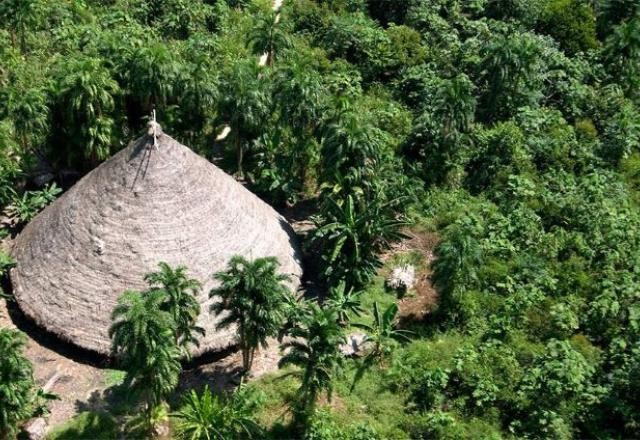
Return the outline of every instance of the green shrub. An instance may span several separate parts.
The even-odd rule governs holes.
[[[5,121],[0,121],[0,212],[15,196],[16,181],[21,173],[18,160],[15,157],[17,150],[17,146],[14,140],[11,125]]]
[[[25,224],[32,220],[36,215],[48,205],[55,200],[62,191],[54,182],[41,190],[33,191],[27,191],[20,197],[15,197],[10,205],[6,210],[11,225],[16,226]]]
[[[335,420],[335,418],[329,410],[322,409],[315,412],[306,430],[304,440],[374,440],[382,438],[377,433],[373,427],[365,423],[355,423],[344,426]]]
[[[182,408],[173,415],[178,421],[177,425],[178,431],[182,437],[194,440],[203,440],[215,438],[253,438],[254,435],[258,437],[262,436],[260,427],[254,422],[254,416],[256,411],[262,403],[262,396],[253,388],[242,387],[232,394],[222,397],[212,394],[207,385],[200,395],[192,389],[184,398]]]
[[[595,49],[598,45],[596,34],[596,17],[592,6],[589,2],[582,0],[551,0],[545,6],[537,27],[540,32],[550,35],[556,39],[567,53],[574,54],[581,51],[585,51]]]
[[[466,419],[453,412],[439,411],[440,410],[417,414],[410,418],[407,418],[406,428],[409,433],[411,438],[432,438],[442,440],[474,440],[478,439],[489,440],[498,440],[503,438],[500,428],[497,424],[478,418],[472,418]]]
[[[8,271],[15,263],[11,256],[4,252],[5,251],[0,250],[0,281],[6,274],[7,276]],[[0,286],[0,297],[7,297],[7,295]]]
[[[36,385],[33,375],[33,366],[23,353],[27,340],[26,336],[20,331],[0,328],[0,370],[0,439],[11,439],[15,437],[21,422],[25,421],[33,415],[37,401]]]

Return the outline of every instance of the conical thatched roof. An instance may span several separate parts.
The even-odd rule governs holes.
[[[122,292],[127,289],[144,290],[147,286],[142,277],[148,272],[157,270],[158,261],[187,266],[189,275],[204,284],[200,299],[202,310],[198,324],[206,329],[206,334],[195,354],[225,348],[235,342],[234,331],[216,331],[214,317],[209,312],[208,292],[216,284],[210,274],[224,269],[231,255],[239,254],[251,258],[276,255],[281,264],[281,272],[293,275],[293,288],[297,287],[301,273],[299,255],[292,230],[279,214],[223,171],[160,131],[154,147],[153,136],[144,136],[92,171],[27,225],[16,241],[13,253],[18,265],[11,272],[15,298],[23,311],[46,329],[84,348],[107,354],[110,348],[108,333],[111,312]]]

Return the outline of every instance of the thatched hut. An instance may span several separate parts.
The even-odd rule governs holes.
[[[216,285],[211,274],[225,268],[230,257],[237,254],[249,257],[275,256],[280,260],[282,273],[292,274],[294,289],[299,283],[301,269],[298,249],[291,228],[277,212],[217,167],[167,135],[156,125],[157,132],[138,139],[88,174],[26,226],[15,242],[13,255],[17,263],[11,274],[15,298],[23,312],[44,328],[81,347],[106,354],[110,351],[109,331],[111,313],[119,296],[126,289],[145,290],[144,274],[157,269],[158,262],[164,261],[172,265],[187,265],[190,275],[204,284],[200,300],[202,311],[197,323],[207,331],[194,355],[225,348],[235,343],[235,332],[216,330],[216,318],[208,312],[210,303],[207,292]]]

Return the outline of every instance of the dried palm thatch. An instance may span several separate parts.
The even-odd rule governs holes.
[[[15,297],[22,310],[43,327],[78,346],[105,354],[109,353],[110,345],[108,334],[111,313],[119,296],[126,289],[145,290],[144,274],[157,269],[158,262],[164,261],[172,265],[187,265],[190,276],[202,282],[200,325],[207,331],[193,355],[225,348],[236,342],[234,330],[216,331],[216,319],[209,311],[208,291],[216,285],[210,274],[224,269],[230,257],[237,254],[250,258],[275,256],[280,260],[282,273],[292,274],[293,288],[297,287],[301,273],[299,254],[291,228],[279,214],[221,170],[162,132],[156,124],[157,133],[142,137],[92,171],[27,225],[16,241],[13,251],[17,264],[11,274]]]

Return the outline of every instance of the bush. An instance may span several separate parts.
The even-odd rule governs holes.
[[[212,393],[207,385],[200,395],[193,390],[185,396],[182,408],[174,415],[178,420],[177,428],[182,437],[194,440],[200,439],[202,440],[214,438],[253,438],[253,436],[261,436],[261,430],[252,418],[262,402],[262,396],[256,393],[255,389],[242,387],[232,394],[222,398]]]
[[[9,224],[14,227],[25,224],[32,220],[36,215],[48,205],[55,200],[62,191],[55,183],[48,185],[43,189],[35,191],[27,191],[20,197],[15,197],[10,205],[6,208],[6,213],[9,218]]]
[[[33,375],[32,363],[25,357],[23,353],[27,340],[25,335],[21,332],[2,328],[0,332],[0,373],[0,438],[12,439],[18,430],[19,424],[33,415],[36,396],[36,385]]]
[[[1,250],[0,251],[0,282],[8,272],[9,268],[10,268],[16,263],[8,254]],[[3,290],[0,286],[0,297],[7,296],[3,291]]]
[[[412,438],[433,438],[443,440],[460,440],[458,439],[471,440],[481,439],[488,440],[498,440],[503,438],[500,428],[497,424],[478,418],[464,418],[452,412],[440,411],[434,411],[430,412],[417,414],[410,418],[406,427]]]
[[[546,4],[537,27],[539,32],[547,34],[555,38],[560,44],[561,48],[569,54],[574,54],[578,52],[591,50],[597,48],[598,44],[596,33],[596,20],[595,13],[592,6],[588,2],[581,0],[553,0]]]
[[[9,123],[0,120],[0,212],[15,196],[16,181],[21,172],[18,160],[16,160],[17,152],[17,146],[13,139],[13,134]]]
[[[305,433],[304,440],[372,440],[381,439],[373,427],[364,423],[355,423],[345,426],[340,426],[329,410],[323,409],[315,412],[309,423]]]

